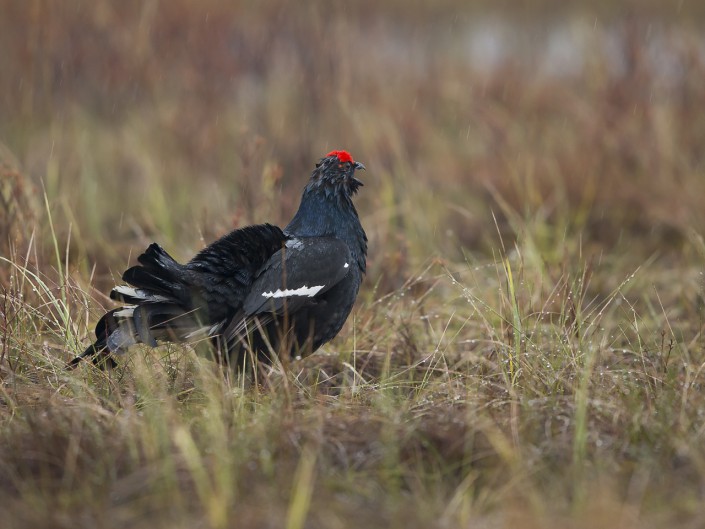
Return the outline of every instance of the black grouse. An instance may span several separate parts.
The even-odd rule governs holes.
[[[186,264],[180,264],[155,242],[138,258],[139,264],[128,269],[121,278],[129,285],[116,286],[109,296],[125,305],[108,312],[100,319],[95,329],[96,341],[68,365],[75,366],[84,358],[92,356],[95,363],[115,363],[111,355],[124,353],[130,346],[139,343],[156,346],[159,341],[187,342],[210,340],[220,361],[239,367],[252,355],[265,362],[271,362],[273,354],[307,356],[337,335],[353,307],[366,267],[367,238],[351,198],[363,183],[355,177],[355,171],[366,168],[345,151],[332,151],[318,162],[304,190],[298,211],[284,230],[269,224],[249,226],[233,231],[205,248]]]

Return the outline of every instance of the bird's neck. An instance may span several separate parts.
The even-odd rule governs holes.
[[[285,234],[300,237],[334,237],[342,240],[348,245],[353,257],[357,262],[362,272],[365,272],[365,265],[367,249],[367,238],[359,220],[358,214],[349,196],[342,193],[329,193],[322,189],[313,189],[307,188],[304,192],[299,208],[294,217],[284,230]]]

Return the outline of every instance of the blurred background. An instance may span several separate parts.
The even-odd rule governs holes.
[[[23,248],[36,226],[35,242],[49,239],[48,211],[60,244],[69,248],[69,262],[83,274],[92,271],[99,287],[151,240],[158,240],[180,260],[229,229],[266,220],[284,224],[294,212],[303,186],[316,160],[331,149],[347,149],[368,167],[357,205],[371,238],[370,273],[382,287],[391,289],[433,257],[462,262],[471,254],[483,259],[529,230],[545,260],[560,260],[566,244],[599,254],[618,248],[639,263],[654,253],[679,255],[691,233],[705,228],[705,6],[697,2],[595,2],[327,1],[190,1],[0,0],[0,120],[3,253]]]
[[[227,527],[231,518],[243,527],[489,527],[624,528],[705,527],[705,273],[705,2],[693,0],[572,1],[268,0],[0,0],[0,506],[4,527]],[[346,329],[324,350],[248,388],[193,358],[188,348],[163,346],[157,354],[131,355],[114,374],[88,368],[65,372],[65,362],[85,349],[110,287],[148,244],[156,240],[180,261],[235,227],[268,221],[283,225],[291,218],[315,161],[332,149],[347,149],[368,168],[356,204],[370,239],[368,274]]]

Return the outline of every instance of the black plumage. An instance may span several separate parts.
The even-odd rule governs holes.
[[[161,341],[185,342],[207,339],[212,343],[218,359],[240,367],[251,356],[270,363],[273,355],[307,356],[334,337],[341,329],[354,304],[366,267],[367,238],[351,198],[362,184],[355,176],[355,171],[365,168],[344,151],[333,151],[320,160],[304,190],[298,211],[284,230],[269,224],[250,226],[236,230],[209,245],[186,264],[180,264],[155,242],[137,259],[139,264],[126,270],[122,278],[127,284],[112,289],[111,298],[125,304],[120,308],[108,311],[95,326],[96,341],[68,365],[75,366],[84,358],[93,357],[94,362],[114,364],[113,354],[121,354],[137,342],[155,346]]]

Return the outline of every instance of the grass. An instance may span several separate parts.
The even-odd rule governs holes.
[[[705,221],[702,137],[705,76],[696,6],[672,12],[646,2],[628,12],[610,2],[561,8],[558,24],[585,45],[578,70],[560,73],[543,68],[548,1],[529,9],[466,7],[452,0],[433,4],[310,4],[306,9],[283,2],[253,5],[209,0],[197,6],[179,0],[168,3],[126,3],[120,12],[108,2],[80,2],[61,8],[42,1],[5,3],[0,29],[0,71],[0,197],[0,502],[4,527],[604,527],[700,527],[705,520],[703,281]],[[369,271],[356,307],[341,335],[311,358],[275,367],[254,384],[219,368],[186,346],[138,347],[111,373],[85,366],[66,372],[64,363],[85,347],[112,285],[145,246],[155,239],[181,260],[235,226],[264,221],[287,222],[316,157],[334,148],[347,148],[368,167],[357,203],[370,239]],[[467,47],[475,23],[491,25],[497,16],[516,38],[510,54],[488,68],[476,65]]]

